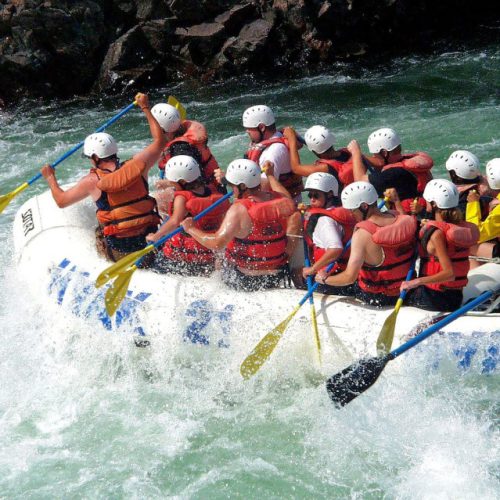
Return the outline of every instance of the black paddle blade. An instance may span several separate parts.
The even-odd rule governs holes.
[[[326,383],[326,388],[329,395],[336,406],[341,407],[347,404],[365,391],[374,384],[384,369],[390,359],[390,355],[383,357],[378,357],[362,359],[329,378]]]

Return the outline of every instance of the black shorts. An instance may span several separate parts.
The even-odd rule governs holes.
[[[153,271],[163,274],[175,274],[183,276],[210,276],[214,271],[214,264],[206,264],[173,260],[166,258],[161,249],[156,255],[156,257],[152,266]]]
[[[288,277],[288,268],[285,266],[279,269],[276,274],[254,276],[250,276],[243,273],[236,268],[226,264],[222,267],[222,281],[229,287],[236,290],[250,292],[268,289],[281,288],[286,284],[286,280]]]
[[[423,309],[432,311],[449,312],[454,311],[461,306],[463,299],[463,295],[462,290],[453,290],[437,291],[424,286],[420,286],[409,291],[405,299],[405,305],[417,307]]]
[[[360,288],[357,282],[354,285],[354,296],[359,300],[363,302],[368,305],[379,308],[395,305],[399,297],[399,293],[397,296],[389,296],[383,293],[370,293],[365,291]]]

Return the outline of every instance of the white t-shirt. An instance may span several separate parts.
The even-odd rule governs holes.
[[[280,175],[291,172],[291,168],[290,157],[288,149],[283,143],[275,143],[266,148],[261,155],[259,159],[259,165],[261,168],[266,161],[272,162],[274,166],[274,176],[278,179]],[[281,132],[277,132],[271,137],[282,137]],[[262,177],[266,177],[264,173]]]
[[[340,224],[328,216],[321,216],[318,221],[314,230],[312,239],[315,246],[324,249],[343,249],[342,238],[344,231]]]

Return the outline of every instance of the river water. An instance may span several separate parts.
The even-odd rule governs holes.
[[[482,375],[480,369],[458,370],[453,359],[440,370],[430,370],[433,349],[405,354],[398,376],[383,376],[374,388],[341,411],[333,409],[322,386],[272,379],[244,386],[238,373],[229,373],[219,364],[210,365],[210,356],[193,361],[169,359],[167,364],[122,338],[93,331],[61,314],[56,316],[18,280],[13,257],[11,229],[14,214],[25,199],[46,189],[42,179],[16,198],[1,215],[0,296],[0,498],[469,498],[494,499],[500,496],[499,414],[500,380],[498,374]],[[405,151],[424,150],[434,157],[437,173],[443,174],[446,157],[455,149],[469,149],[478,155],[482,164],[500,154],[500,51],[497,46],[420,58],[412,57],[391,62],[386,67],[363,71],[339,65],[334,74],[260,84],[240,80],[194,90],[182,84],[152,93],[153,103],[173,93],[186,107],[190,116],[207,124],[212,150],[222,166],[241,155],[247,142],[241,126],[241,113],[248,106],[262,102],[272,107],[280,125],[292,124],[302,133],[313,124],[324,124],[334,132],[339,147],[356,137],[365,148],[368,134],[376,128],[389,125],[399,131]],[[0,115],[0,191],[5,194],[36,173],[41,164],[54,160],[133,100],[121,98],[40,103],[29,100]],[[109,130],[118,140],[123,159],[143,146],[149,134],[140,112],[132,111]],[[87,168],[77,153],[58,167],[58,177],[65,182],[77,180]],[[302,159],[313,159],[305,151]]]

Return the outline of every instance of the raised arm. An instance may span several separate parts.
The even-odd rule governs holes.
[[[295,130],[291,127],[284,127],[283,134],[288,141],[289,145],[291,169],[294,174],[300,175],[306,177],[316,172],[328,172],[328,165],[319,163],[320,164],[305,165],[301,164],[297,144],[297,140]]]
[[[148,146],[138,153],[134,155],[134,159],[144,162],[146,166],[145,171],[146,174],[158,161],[166,143],[166,139],[160,126],[152,114],[150,108],[148,96],[139,92],[136,96],[137,105],[141,108],[148,122],[153,142]]]

